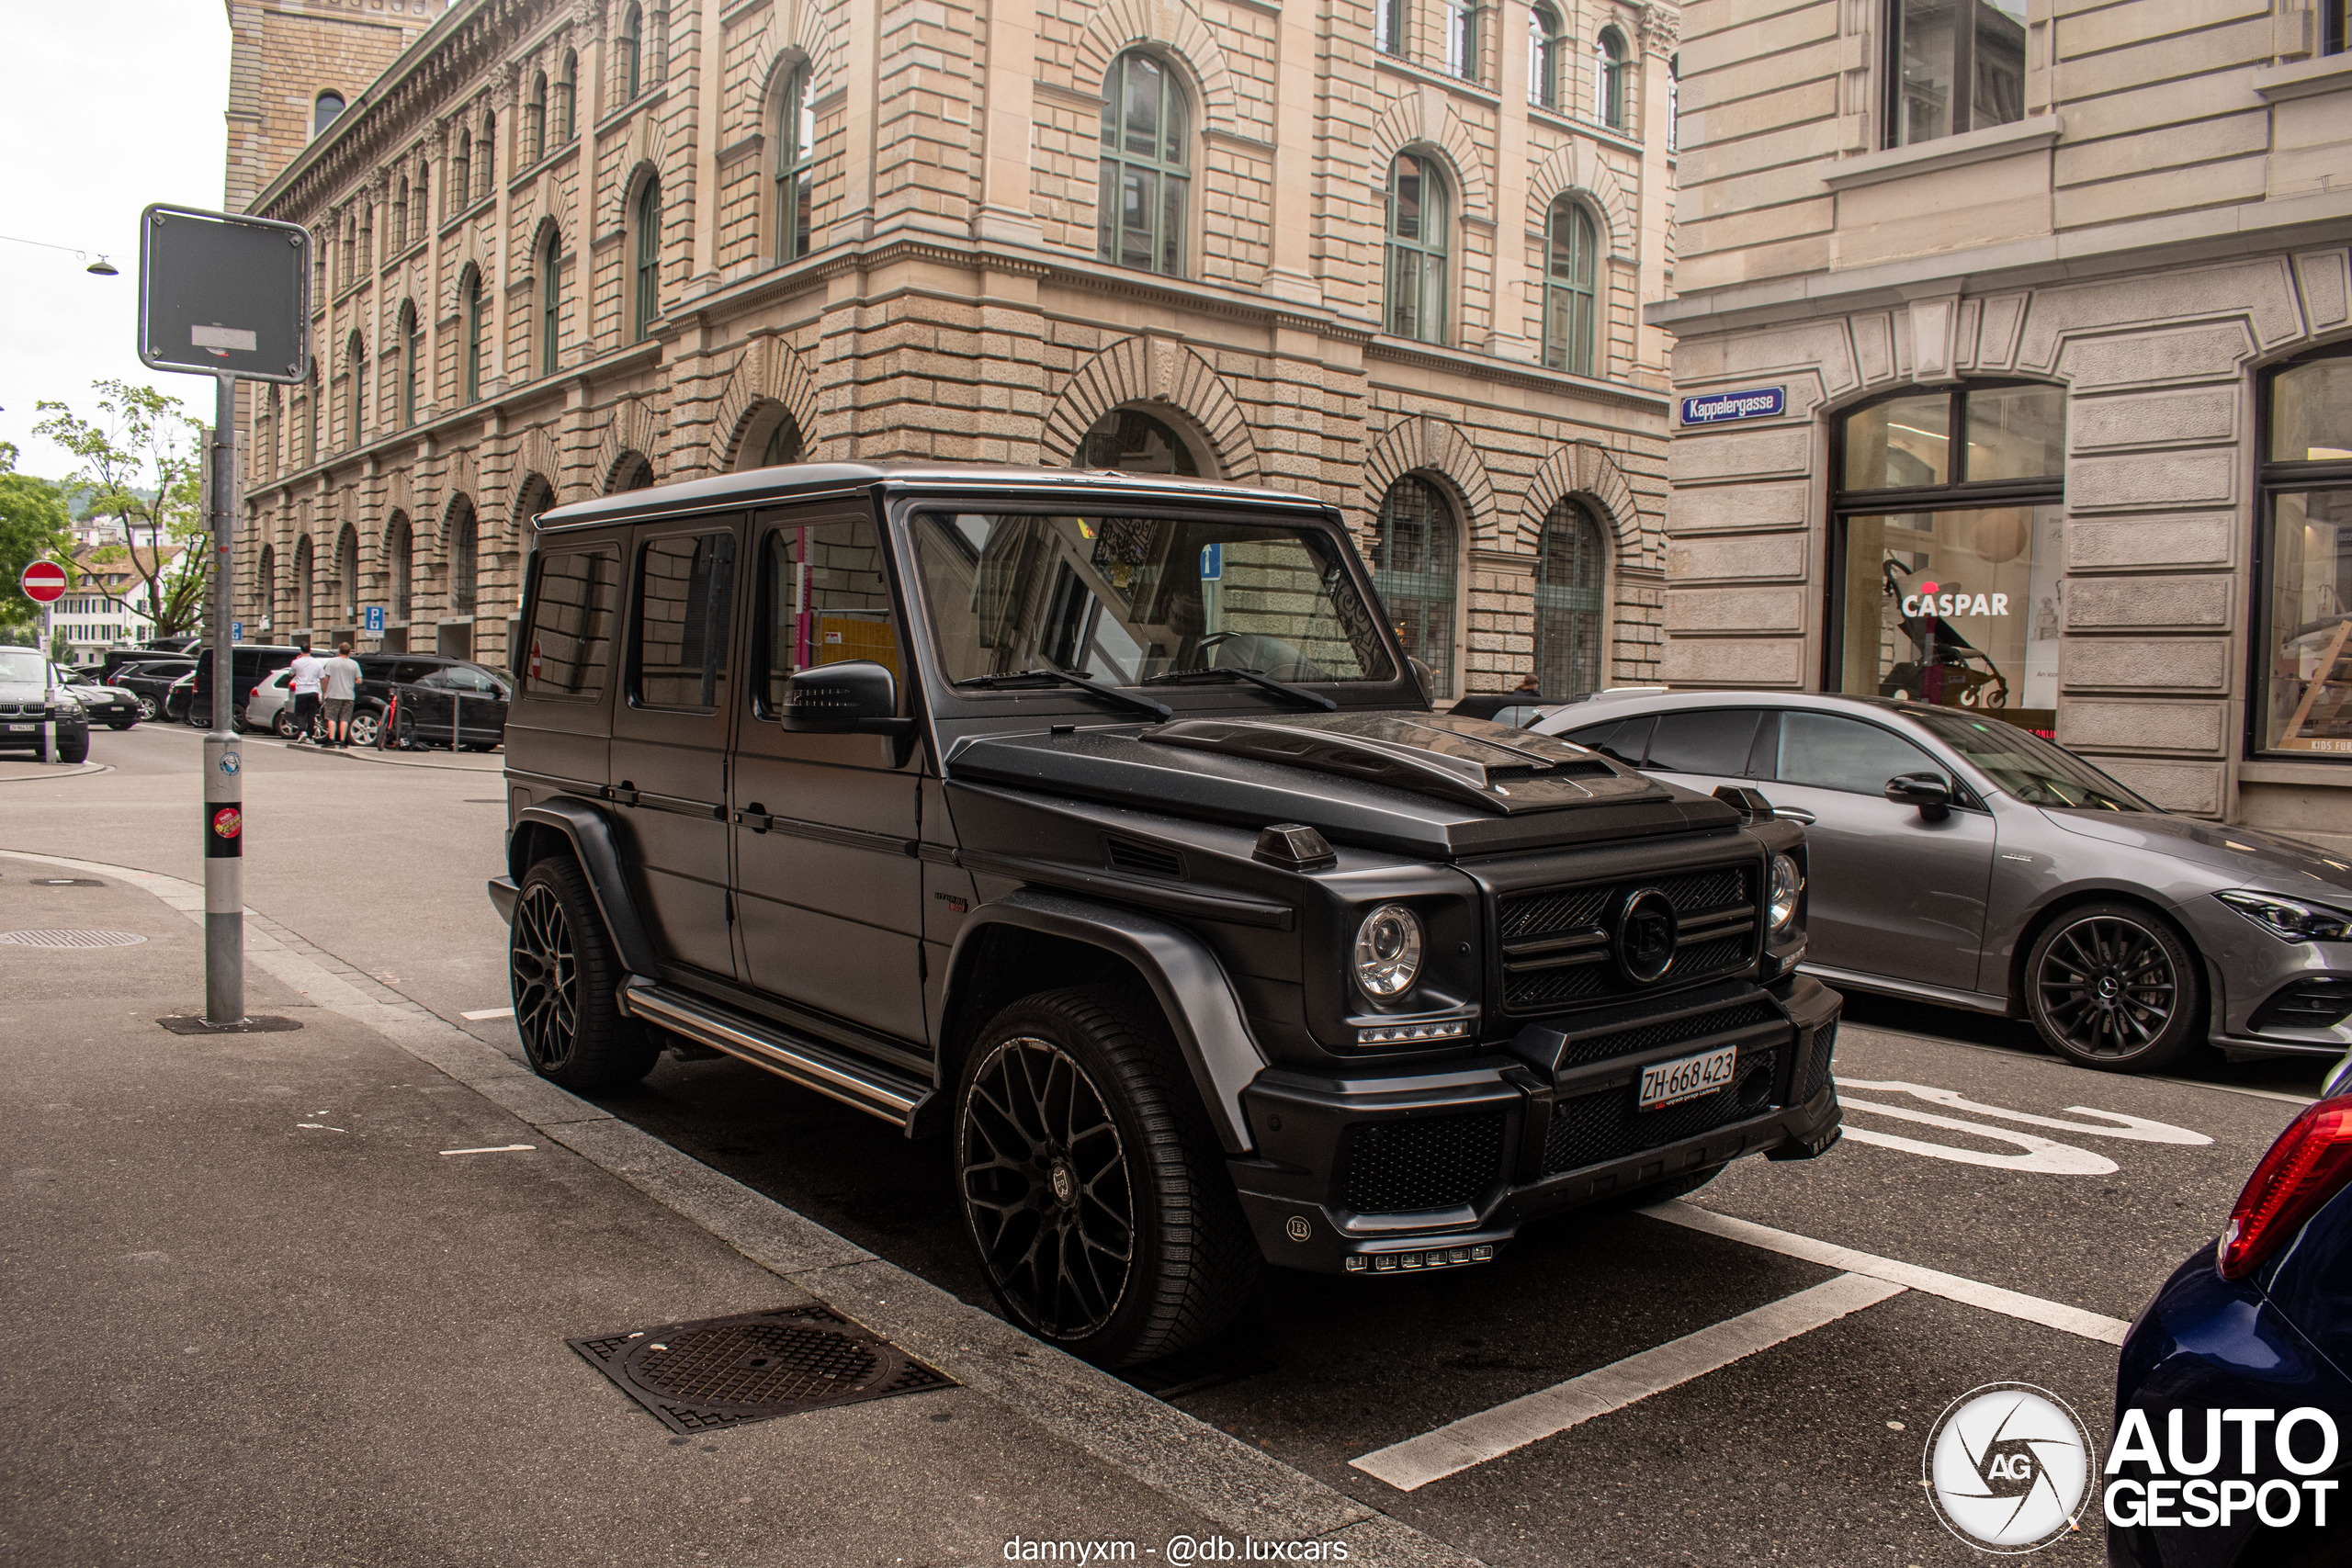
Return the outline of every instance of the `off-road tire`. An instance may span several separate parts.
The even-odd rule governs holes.
[[[997,1299],[1014,1323],[1076,1355],[1106,1366],[1129,1365],[1171,1354],[1213,1335],[1239,1311],[1254,1281],[1261,1257],[1224,1169],[1220,1146],[1174,1043],[1155,1010],[1111,988],[1066,988],[1032,995],[1005,1008],[983,1030],[967,1054],[956,1086],[952,1151],[959,1212]],[[1100,1162],[1080,1189],[1085,1201],[1057,1201],[1052,1167],[1091,1157],[1108,1143],[1120,1169],[1128,1236],[1125,1269],[1115,1292],[1066,1289],[1067,1269],[1041,1281],[1041,1270],[1069,1258],[1069,1238],[1091,1221],[1108,1232],[1110,1160]],[[1050,1099],[1053,1072],[1064,1072],[1061,1126],[1008,1126],[1002,1097],[1018,1068]],[[1080,1116],[1067,1110],[1082,1099],[1066,1068],[1081,1075],[1115,1138],[1085,1128],[1057,1155],[1052,1145]]]
[[[658,1036],[619,1012],[616,994],[625,979],[583,873],[570,858],[550,857],[533,863],[521,883],[510,933],[510,984],[517,1029],[533,1071],[571,1090],[591,1092],[634,1084],[652,1069],[662,1051]]]
[[[2044,1043],[2062,1058],[2096,1070],[2134,1073],[2164,1070],[2178,1062],[2199,1044],[2206,1013],[2201,958],[2168,922],[2143,905],[2116,899],[2070,908],[2051,921],[2031,946],[2022,976],[2026,1016]],[[2115,983],[2112,1001],[2098,994],[2103,977]]]

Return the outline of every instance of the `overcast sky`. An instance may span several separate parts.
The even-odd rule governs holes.
[[[121,273],[113,279],[90,276],[72,254],[0,242],[0,438],[18,445],[24,471],[62,479],[74,466],[65,453],[31,434],[37,400],[64,400],[89,413],[91,381],[107,376],[154,385],[209,419],[213,384],[206,378],[149,372],[136,358],[137,218],[143,206],[159,199],[217,209],[222,199],[230,34],[221,0],[78,0],[71,5],[6,5],[14,69],[0,102],[0,144],[11,148],[0,234],[107,254]]]

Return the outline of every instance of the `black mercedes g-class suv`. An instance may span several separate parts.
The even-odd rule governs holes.
[[[508,922],[515,1022],[536,1069],[589,1091],[639,1078],[665,1046],[729,1054],[946,1145],[965,1224],[1006,1311],[1036,1334],[1113,1364],[1164,1355],[1211,1332],[1238,1306],[1258,1263],[1372,1275],[1486,1263],[1541,1211],[1689,1190],[1740,1155],[1810,1158],[1835,1142],[1840,1118],[1829,1071],[1840,998],[1794,969],[1804,952],[1804,842],[1758,795],[1710,798],[1647,779],[1572,744],[1432,712],[1336,510],[1275,491],[1107,472],[814,464],[725,476],[585,502],[544,514],[529,568],[508,728],[509,871],[490,891]]]

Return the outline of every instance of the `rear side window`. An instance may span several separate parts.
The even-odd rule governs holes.
[[[1654,770],[1729,777],[1746,777],[1758,716],[1754,709],[1675,711],[1658,716],[1656,732],[1651,738],[1646,766]]]
[[[639,552],[631,653],[632,700],[648,706],[710,709],[725,704],[735,560],[735,534],[730,530],[648,539]]]
[[[1640,716],[1591,727],[1570,732],[1566,738],[1576,743],[1602,753],[1628,765],[1638,766],[1642,763],[1655,722],[1652,716]]]
[[[768,529],[763,537],[760,577],[761,711],[767,715],[782,707],[787,681],[798,671],[842,660],[868,660],[884,664],[902,685],[905,678],[878,536],[872,519],[855,516]]]
[[[530,696],[591,698],[602,695],[618,604],[616,560],[611,553],[599,551],[560,551],[541,555],[531,635],[526,645],[525,691]],[[394,679],[414,681],[425,671],[401,665]]]
[[[1872,795],[1882,795],[1888,780],[1898,775],[1924,771],[1949,777],[1931,757],[1905,739],[1877,726],[1835,715],[1790,711],[1782,713],[1776,776],[1784,783]]]

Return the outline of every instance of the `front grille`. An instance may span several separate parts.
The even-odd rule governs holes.
[[[1503,1002],[1507,1013],[1536,1013],[1590,999],[1642,991],[1618,973],[1610,952],[1610,921],[1628,895],[1643,887],[1655,887],[1672,904],[1682,925],[1679,948],[1663,985],[1672,986],[1734,974],[1753,960],[1758,926],[1754,864],[1746,863],[1654,877],[1627,878],[1610,883],[1506,895],[1498,903],[1498,924],[1503,945]]]
[[[2275,1029],[2323,1030],[2332,1028],[2352,1011],[2352,978],[2316,978],[2294,982],[2274,995],[2257,1010],[2250,1024],[2255,1032]]]
[[[1770,1103],[1779,1051],[1776,1047],[1742,1047],[1736,1059],[1733,1086],[1714,1094],[1647,1112],[1637,1111],[1637,1089],[1631,1085],[1564,1101],[1555,1106],[1544,1146],[1544,1171],[1549,1175],[1600,1164],[1702,1134],[1724,1124],[1760,1113]]]
[[[1499,1110],[1418,1120],[1357,1124],[1350,1129],[1346,1154],[1345,1206],[1361,1213],[1407,1213],[1459,1206],[1473,1201],[1498,1180],[1505,1130],[1505,1112]]]
[[[1792,1099],[1792,1104],[1807,1104],[1826,1087],[1831,1079],[1836,1032],[1833,1023],[1814,1031],[1803,1087]]]
[[[40,705],[17,703],[0,703],[0,719],[10,719],[28,716],[37,718],[43,716],[45,709]]]
[[[1759,998],[1719,1010],[1566,1042],[1557,1064],[1560,1068],[1573,1067],[1771,1021],[1782,1016],[1777,1009]]]

